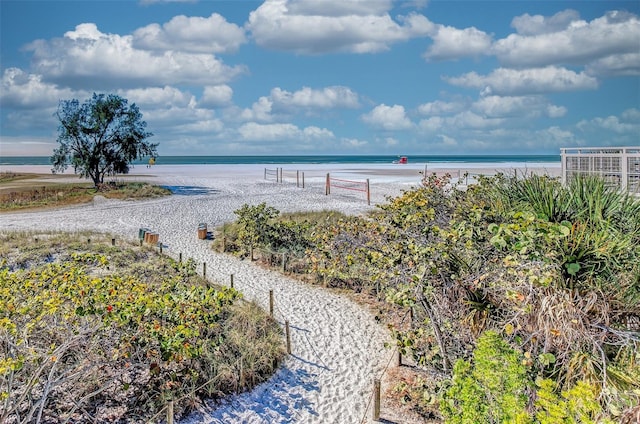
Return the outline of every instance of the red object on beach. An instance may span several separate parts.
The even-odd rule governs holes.
[[[408,162],[408,158],[405,156],[403,156],[398,159],[400,160],[394,161],[394,163],[399,164],[407,164]]]

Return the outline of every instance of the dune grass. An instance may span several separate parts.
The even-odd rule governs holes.
[[[42,180],[42,175],[34,174],[22,174],[3,171],[0,175],[0,211],[16,211],[41,208],[59,207],[90,202],[98,194],[107,198],[128,200],[129,199],[142,199],[166,196],[172,194],[168,189],[142,182],[113,182],[96,188],[92,183],[75,181],[71,182],[65,179],[47,176],[47,180]]]

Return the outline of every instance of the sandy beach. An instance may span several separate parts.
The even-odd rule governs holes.
[[[289,321],[292,329],[292,353],[281,368],[269,381],[250,392],[232,397],[217,406],[212,404],[179,422],[185,423],[355,423],[372,422],[373,378],[379,378],[396,353],[383,347],[390,337],[385,327],[379,324],[368,311],[345,297],[323,289],[303,284],[245,261],[211,251],[210,240],[198,240],[196,231],[198,224],[204,222],[211,228],[236,218],[233,212],[245,204],[266,203],[281,211],[338,210],[350,214],[365,213],[392,196],[419,184],[425,169],[424,164],[406,165],[332,164],[295,166],[273,164],[268,169],[283,168],[283,182],[265,178],[265,165],[222,165],[136,166],[124,180],[143,180],[173,188],[175,194],[167,198],[135,202],[103,199],[99,196],[90,204],[46,211],[0,214],[0,231],[92,231],[108,233],[127,239],[137,239],[139,228],[146,227],[159,233],[166,254],[194,259],[198,265],[206,262],[207,278],[226,285],[233,273],[235,286],[249,299],[254,299],[267,309],[269,289],[274,291],[276,317],[279,322]],[[524,172],[524,167],[487,164],[474,168],[430,165],[426,172],[449,173],[455,177],[465,173],[490,175],[496,172]],[[370,180],[371,205],[367,205],[365,193],[348,190],[333,190],[329,196],[325,195],[326,172],[337,178],[358,181]],[[41,180],[51,179],[49,166],[2,166],[0,172],[42,172]],[[559,175],[559,164],[529,164],[525,171]],[[392,422],[412,422],[410,417],[399,417],[382,404],[382,417]],[[305,189],[295,180],[299,172],[304,172]],[[66,173],[64,178],[76,181],[76,176]]]

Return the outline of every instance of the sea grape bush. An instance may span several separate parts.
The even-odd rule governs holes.
[[[242,389],[263,380],[281,359],[283,351],[279,328],[255,307],[238,304],[241,294],[230,288],[209,286],[195,280],[192,262],[178,264],[173,261],[166,267],[162,277],[146,280],[137,275],[114,273],[107,255],[90,251],[70,252],[65,259],[13,271],[6,267],[0,268],[0,399],[3,405],[0,421],[9,423],[88,419],[83,413],[106,420],[147,421],[163,408],[167,399],[176,399],[176,412],[192,408],[204,397],[215,397]],[[247,344],[230,321],[246,327],[249,320],[262,334],[246,334],[252,341]],[[239,368],[253,381],[239,381]],[[253,363],[243,357],[265,357]],[[247,352],[248,345],[253,345],[254,352]]]

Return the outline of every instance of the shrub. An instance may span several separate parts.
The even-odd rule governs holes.
[[[441,403],[441,411],[447,423],[530,423],[531,419],[527,411],[529,385],[531,384],[527,376],[527,371],[522,362],[523,357],[519,352],[512,348],[495,331],[487,331],[480,336],[471,362],[460,359],[455,364],[450,388],[444,394]]]
[[[216,397],[250,388],[266,379],[285,355],[279,326],[255,305],[239,303],[240,293],[232,289],[209,285],[196,276],[192,261],[180,264],[146,249],[111,247],[109,238],[94,236],[91,243],[60,243],[58,238],[39,235],[39,245],[48,245],[48,256],[38,259],[33,255],[19,268],[11,264],[22,256],[13,251],[32,244],[31,240],[10,239],[15,246],[3,249],[7,259],[0,270],[0,398],[4,404],[0,417],[1,422],[111,421],[144,422],[153,421],[168,399],[175,399],[176,414],[192,409],[205,398]],[[145,265],[132,265],[131,260],[143,260]]]

